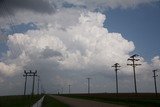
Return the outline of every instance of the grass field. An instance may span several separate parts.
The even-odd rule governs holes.
[[[50,96],[48,96],[46,95],[42,104],[42,107],[69,107],[69,106],[57,100]]]
[[[63,95],[63,96],[75,98],[86,99],[102,102],[117,104],[122,105],[126,105],[130,107],[160,107],[160,95],[156,97],[154,94],[143,93],[139,94],[131,94],[123,93],[116,95],[118,94],[107,94],[101,93],[103,94],[72,94],[68,95],[70,94]]]
[[[42,97],[43,96],[38,95],[40,96],[36,95],[34,96],[30,97],[32,96],[0,96],[0,107],[30,107],[30,105],[32,105]]]

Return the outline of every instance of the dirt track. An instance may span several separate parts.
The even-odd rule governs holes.
[[[51,96],[58,100],[67,104],[71,107],[127,107],[125,106],[124,106],[112,104],[105,103],[88,100],[80,99],[71,98],[59,96]]]

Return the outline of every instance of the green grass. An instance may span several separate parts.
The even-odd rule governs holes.
[[[108,99],[110,98],[106,99],[93,99],[93,100],[103,102],[117,104],[122,105],[126,105],[130,107],[160,107],[160,100],[155,100],[149,99],[151,100],[147,99],[148,100],[144,99],[133,99],[135,98],[131,99],[122,99],[124,98],[120,99],[122,98],[116,98],[118,99],[114,98]],[[90,100],[92,100],[92,99],[91,97]]]
[[[74,95],[65,95],[66,97],[70,97],[74,98],[83,99],[91,100],[107,103],[109,103],[121,105],[125,105],[131,107],[160,107],[160,99],[158,98],[132,98],[116,97],[103,97],[91,95],[76,95],[72,94]]]
[[[31,96],[33,97],[29,96],[1,96],[0,99],[0,107],[30,107],[30,105],[32,105],[42,97],[43,96],[38,95],[40,96],[35,95],[37,96]]]
[[[61,102],[57,100],[50,96],[46,96],[45,95],[44,100],[42,104],[42,107],[70,107],[68,105]]]

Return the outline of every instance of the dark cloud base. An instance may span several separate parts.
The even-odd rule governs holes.
[[[40,13],[47,13],[49,14],[54,12],[55,10],[56,9],[52,6],[50,4],[48,0],[0,0],[0,16],[5,16],[9,14],[10,15],[15,15],[13,14],[17,11],[24,10],[28,10]]]

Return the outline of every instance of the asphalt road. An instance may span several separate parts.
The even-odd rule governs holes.
[[[100,102],[88,100],[81,99],[71,98],[59,96],[51,96],[58,100],[65,103],[66,104],[67,104],[71,107],[127,107],[125,106],[119,105],[111,104]]]

